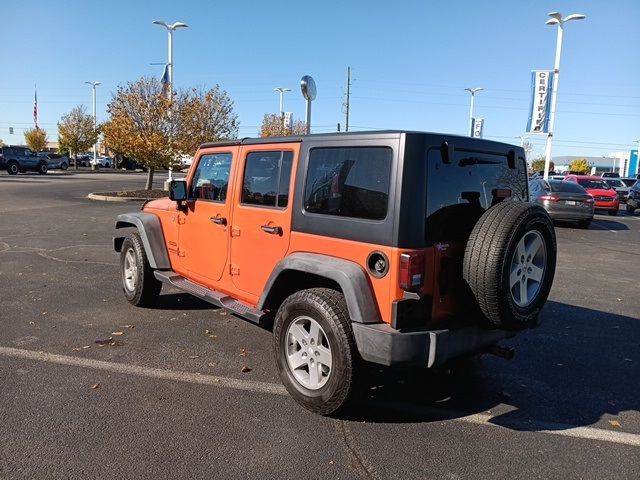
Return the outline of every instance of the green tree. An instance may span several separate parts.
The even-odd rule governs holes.
[[[100,128],[94,128],[94,118],[86,113],[86,107],[80,105],[75,107],[68,113],[64,115],[58,123],[59,141],[59,151],[68,151],[74,155],[74,159],[75,169],[78,170],[77,157],[77,153],[86,151],[96,143],[100,132]]]
[[[32,151],[37,152],[43,151],[46,147],[48,140],[47,134],[44,129],[36,128],[25,130],[24,135],[25,141],[27,145]]]
[[[260,134],[261,137],[272,137],[294,135],[304,135],[306,132],[306,123],[302,121],[296,120],[292,122],[291,126],[285,128],[284,123],[284,119],[281,115],[276,113],[277,114],[265,114],[263,118]]]
[[[110,118],[104,126],[105,143],[111,149],[136,160],[149,168],[145,189],[152,189],[154,169],[176,165],[179,155],[193,155],[200,144],[209,141],[236,138],[238,130],[238,121],[233,109],[233,104],[226,93],[217,86],[210,90],[192,89],[177,92],[171,99],[167,98],[159,81],[154,78],[142,78],[135,82],[130,82],[123,86],[119,86],[107,108]]]
[[[569,171],[573,173],[580,174],[589,174],[591,171],[591,167],[585,158],[580,158],[572,161],[569,167]]]

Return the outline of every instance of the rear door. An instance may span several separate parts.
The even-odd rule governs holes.
[[[196,167],[190,174],[187,210],[180,222],[179,237],[179,256],[182,260],[182,268],[187,271],[191,279],[210,286],[221,278],[227,261],[229,242],[229,229],[231,206],[231,194],[239,147],[229,146],[215,150],[203,151],[197,161]]]
[[[290,236],[293,187],[292,183],[300,149],[300,143],[285,144],[246,145],[241,148],[237,183],[240,187],[234,192],[234,207],[231,231],[231,260],[230,271],[234,285],[255,300],[259,297],[269,276],[277,262],[285,256],[288,248]]]

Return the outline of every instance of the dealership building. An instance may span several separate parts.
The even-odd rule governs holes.
[[[598,175],[605,172],[617,172],[622,177],[634,177],[640,173],[638,157],[638,150],[630,150],[632,151],[614,152],[599,157],[587,156],[557,156],[553,157],[554,169],[557,172],[568,172],[570,164],[575,160],[581,159],[585,159],[591,167],[591,175]]]

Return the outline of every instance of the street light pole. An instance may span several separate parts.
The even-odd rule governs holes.
[[[283,95],[286,91],[287,92],[291,91],[291,89],[283,87],[278,87],[274,88],[274,91],[279,93],[279,110],[281,115],[285,114],[284,113]]]
[[[468,91],[469,91],[471,95],[470,98],[470,103],[469,124],[469,136],[473,137],[473,117],[474,101],[474,97],[476,92],[484,90],[484,89],[480,87],[475,87],[477,88],[466,88],[463,90]]]
[[[100,82],[92,82],[86,81],[85,84],[92,86],[92,99],[93,111],[94,127],[94,131],[97,127],[97,123],[96,102],[96,87],[102,83]],[[93,158],[92,169],[95,169],[97,165],[97,138],[93,148]]]
[[[583,14],[572,14],[562,19],[561,12],[552,12],[548,14],[552,18],[545,23],[548,25],[558,25],[555,59],[553,85],[551,100],[551,107],[548,133],[545,150],[545,165],[543,178],[546,180],[548,176],[551,159],[553,134],[554,129],[558,87],[559,81],[559,74],[563,35],[564,24],[569,21],[574,20],[580,20],[586,18]]]
[[[154,24],[164,26],[168,33],[168,59],[167,64],[169,80],[169,87],[167,90],[167,95],[169,99],[173,98],[174,73],[173,52],[173,32],[178,28],[186,28],[189,26],[182,22],[176,22],[172,24],[167,24],[166,22],[159,20],[151,22]],[[169,172],[169,181],[172,180],[172,168],[170,165]]]

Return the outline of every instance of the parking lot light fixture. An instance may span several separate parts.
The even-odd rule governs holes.
[[[167,63],[168,75],[168,84],[167,95],[169,99],[173,98],[174,73],[173,50],[173,32],[178,28],[186,28],[189,26],[182,22],[174,22],[173,24],[169,24],[161,20],[156,20],[151,23],[165,27],[168,33],[168,59]],[[170,166],[169,171],[169,181],[172,180],[172,169]]]
[[[475,93],[483,90],[485,89],[481,87],[477,87],[475,88],[466,88],[463,90],[470,92],[471,95],[470,100],[469,126],[469,136],[473,137],[473,119],[474,99]]]
[[[543,178],[547,180],[551,159],[553,133],[554,128],[559,76],[559,71],[562,45],[564,24],[569,21],[574,20],[581,20],[587,17],[582,14],[572,14],[562,18],[561,12],[552,12],[548,14],[551,18],[545,23],[548,25],[555,25],[558,27],[557,36],[552,94],[551,97],[551,108],[549,120],[549,126],[545,151],[545,165]]]
[[[96,106],[96,87],[102,83],[100,82],[92,82],[86,81],[85,84],[92,86],[92,99],[93,109],[94,127],[94,131],[97,127]],[[93,148],[93,160],[92,169],[96,169],[97,159],[97,138]]]
[[[275,90],[274,91],[279,93],[279,109],[280,115],[284,115],[283,95],[286,91],[287,92],[291,91],[291,89],[284,87],[277,87],[273,89]]]

